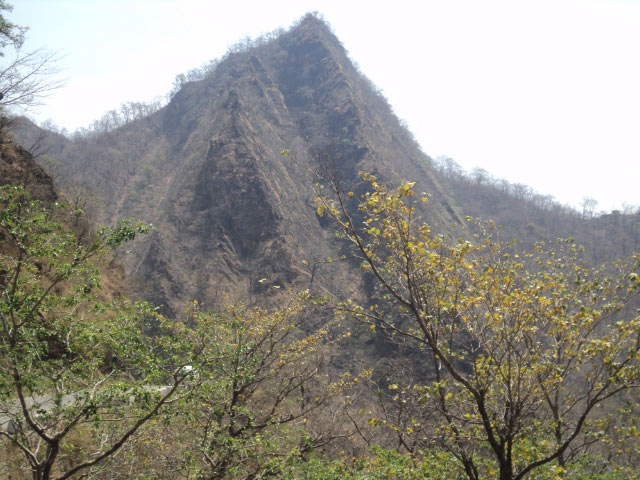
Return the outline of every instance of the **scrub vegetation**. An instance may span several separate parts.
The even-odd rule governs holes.
[[[350,62],[345,50],[323,21],[311,13],[289,30],[238,43],[225,57],[179,77],[166,105],[125,104],[73,138],[42,130],[25,120],[14,122],[14,135],[24,145],[38,145],[33,154],[18,146],[8,130],[7,111],[0,111],[0,401],[0,478],[41,480],[75,478],[114,479],[392,479],[611,480],[639,478],[640,270],[638,214],[633,208],[598,216],[593,201],[585,199],[583,212],[568,210],[520,185],[499,182],[480,170],[467,175],[450,160],[433,161],[423,154],[379,92]],[[19,48],[24,31],[0,16],[0,48]],[[15,77],[0,74],[0,90]],[[55,182],[35,160],[56,173]]]

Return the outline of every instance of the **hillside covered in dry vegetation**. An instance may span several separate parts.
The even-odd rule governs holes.
[[[288,30],[236,45],[221,59],[180,77],[167,105],[130,104],[70,137],[42,129],[25,118],[3,119],[0,140],[0,450],[0,475],[8,478],[299,479],[622,479],[637,476],[640,429],[638,390],[640,383],[640,213],[632,210],[600,216],[563,207],[523,186],[497,181],[484,172],[465,173],[451,160],[434,161],[424,154],[374,85],[355,68],[338,39],[318,16],[309,13]]]

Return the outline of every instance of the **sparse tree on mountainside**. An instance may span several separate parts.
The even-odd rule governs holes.
[[[418,353],[422,367],[433,380],[417,386],[404,398],[418,403],[426,418],[437,419],[429,428],[421,428],[424,447],[436,445],[454,454],[471,480],[487,476],[504,480],[521,479],[535,472],[562,473],[567,464],[599,443],[604,444],[612,426],[602,407],[616,408],[616,398],[632,401],[627,408],[637,408],[636,396],[623,397],[640,386],[640,317],[631,307],[640,293],[640,254],[608,270],[589,268],[582,263],[579,250],[571,241],[562,242],[556,250],[540,244],[531,252],[519,251],[515,243],[502,241],[496,228],[489,224],[473,223],[467,227],[474,233],[470,240],[449,241],[418,221],[411,182],[390,191],[369,174],[362,176],[372,189],[359,200],[350,192],[342,192],[335,174],[329,173],[327,190],[318,188],[318,214],[332,216],[342,237],[350,241],[361,258],[363,270],[374,279],[378,290],[377,302],[368,307],[346,302],[343,311]],[[399,376],[392,389],[401,389],[403,379]],[[417,430],[412,424],[396,427]]]
[[[597,200],[592,197],[584,197],[580,204],[582,208],[582,212],[583,218],[591,218],[595,215],[596,209],[598,203]]]

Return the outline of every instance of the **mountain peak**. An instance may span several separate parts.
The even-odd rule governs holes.
[[[331,27],[325,20],[321,18],[317,12],[311,12],[306,14],[297,21],[287,33],[292,36],[298,38],[314,38],[322,41],[336,44],[342,46],[340,41],[334,33]]]
[[[178,313],[185,300],[197,299],[211,305],[226,299],[265,297],[287,285],[333,292],[356,298],[366,290],[357,264],[338,272],[324,260],[343,247],[336,244],[333,231],[315,214],[308,172],[321,168],[321,157],[331,159],[350,190],[362,190],[357,171],[377,172],[380,179],[394,185],[404,180],[417,180],[420,191],[432,192],[431,224],[442,224],[456,220],[427,167],[427,160],[376,89],[355,68],[337,37],[317,14],[307,14],[288,31],[261,44],[249,45],[228,56],[203,82],[189,82],[169,104],[144,121],[132,122],[106,135],[72,142],[58,150],[57,158],[74,176],[73,181],[86,184],[102,199],[99,220],[107,224],[122,216],[132,216],[156,224],[159,230],[126,254],[127,269],[145,279],[149,288],[145,297]],[[279,154],[286,149],[297,162]]]
[[[329,33],[333,35],[330,28],[329,24],[322,19],[317,12],[309,12],[299,19],[297,26],[293,29],[316,29],[325,33]]]

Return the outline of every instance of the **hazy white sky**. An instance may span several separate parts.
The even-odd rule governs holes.
[[[295,0],[287,1],[145,0],[14,0],[14,11],[7,15],[13,22],[30,27],[28,47],[61,51],[66,86],[50,97],[44,107],[28,112],[39,120],[49,119],[70,130],[87,124],[126,101],[147,101],[168,91],[176,75],[223,54],[229,45],[246,35],[253,37],[290,23],[310,10],[321,12],[364,73],[381,88],[400,118],[405,120],[427,154],[451,156],[467,170],[480,166],[500,178],[530,185],[541,193],[554,195],[559,201],[577,206],[585,195],[597,198],[601,210],[620,208],[624,202],[640,206],[640,0],[473,0],[371,1]]]

